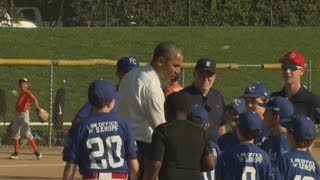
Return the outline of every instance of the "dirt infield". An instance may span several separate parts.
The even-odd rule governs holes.
[[[11,148],[1,148],[0,153],[0,179],[28,179],[33,180],[48,179],[61,179],[65,163],[62,161],[62,157],[61,153],[63,148],[51,148],[53,149],[45,148],[40,148],[43,154],[43,158],[41,160],[37,160],[35,155],[32,152],[31,147],[27,147],[22,149],[19,159],[13,160],[8,158],[12,152]],[[80,179],[79,171],[77,171],[75,179]]]
[[[12,152],[11,147],[4,147],[6,148],[1,147],[0,152],[0,179],[28,179],[32,180],[51,179],[61,179],[64,166],[64,162],[60,159],[62,159],[62,154],[61,156],[62,149],[61,147],[57,147],[49,149],[50,148],[43,148],[39,149],[43,152],[43,157],[41,160],[37,160],[35,156],[32,152],[31,147],[24,147],[21,152],[19,159],[13,160],[8,158]],[[316,147],[313,151],[313,157],[317,159],[318,162],[320,162],[320,148]],[[80,175],[78,170],[74,179],[80,179]]]

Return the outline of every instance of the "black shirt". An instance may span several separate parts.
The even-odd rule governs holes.
[[[190,121],[186,120],[172,120],[172,121],[160,125],[156,127],[153,133],[152,137],[150,159],[156,161],[162,161],[162,165],[159,174],[159,180],[177,180],[181,179],[186,180],[193,180],[200,179],[200,162],[201,158],[206,156],[212,152],[210,145],[207,140],[205,132],[202,127]]]
[[[226,124],[227,122],[224,115],[224,105],[225,105],[223,96],[220,92],[214,89],[210,89],[210,90],[207,95],[208,96],[203,96],[201,92],[193,85],[191,85],[176,93],[185,93],[189,103],[189,109],[194,106],[198,104],[199,105],[207,105],[210,107],[210,111],[208,112],[210,124],[211,124],[210,128],[208,131],[208,139],[216,143],[219,136],[218,132],[218,128]],[[174,102],[170,99],[170,95],[169,95],[166,100],[165,104],[166,120],[169,121],[175,118],[174,113],[175,112],[170,112],[170,108]]]
[[[290,98],[288,99],[293,103],[294,109],[294,113],[296,114],[305,115],[309,117],[316,123],[320,123],[320,120],[316,111],[316,107],[317,108],[319,109],[320,105],[320,100],[319,96],[316,95],[309,91],[302,85],[298,92],[293,96]],[[275,92],[270,95],[273,96],[280,96],[287,97],[287,94],[284,87],[281,91]]]

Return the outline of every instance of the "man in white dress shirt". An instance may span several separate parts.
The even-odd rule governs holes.
[[[164,85],[170,82],[174,78],[179,75],[184,58],[181,50],[173,42],[162,42],[156,46],[152,60],[149,64],[141,68],[134,69],[127,74],[122,80],[119,87],[119,93],[121,97],[119,104],[119,111],[120,115],[129,120],[132,124],[138,147],[138,155],[142,166],[143,158],[147,155],[150,148],[151,137],[153,132],[153,129],[160,124],[166,122],[164,112],[164,106],[165,96],[163,90]],[[141,166],[141,171],[143,172],[143,167]]]

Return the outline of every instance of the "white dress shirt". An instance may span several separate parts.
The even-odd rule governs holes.
[[[164,109],[164,105],[165,97],[161,85],[160,78],[158,74],[151,65],[146,65],[145,67],[141,68],[134,69],[124,76],[120,83],[119,90],[120,97],[119,106],[119,112],[121,116],[127,119],[131,122],[136,140],[144,142],[150,143],[153,130],[156,126],[165,122]]]

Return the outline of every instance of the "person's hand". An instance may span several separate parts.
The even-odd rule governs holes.
[[[18,97],[18,92],[15,90],[13,90],[11,91],[14,96],[17,97]]]
[[[203,127],[206,132],[207,132],[210,126],[210,123],[208,123],[203,126]]]

